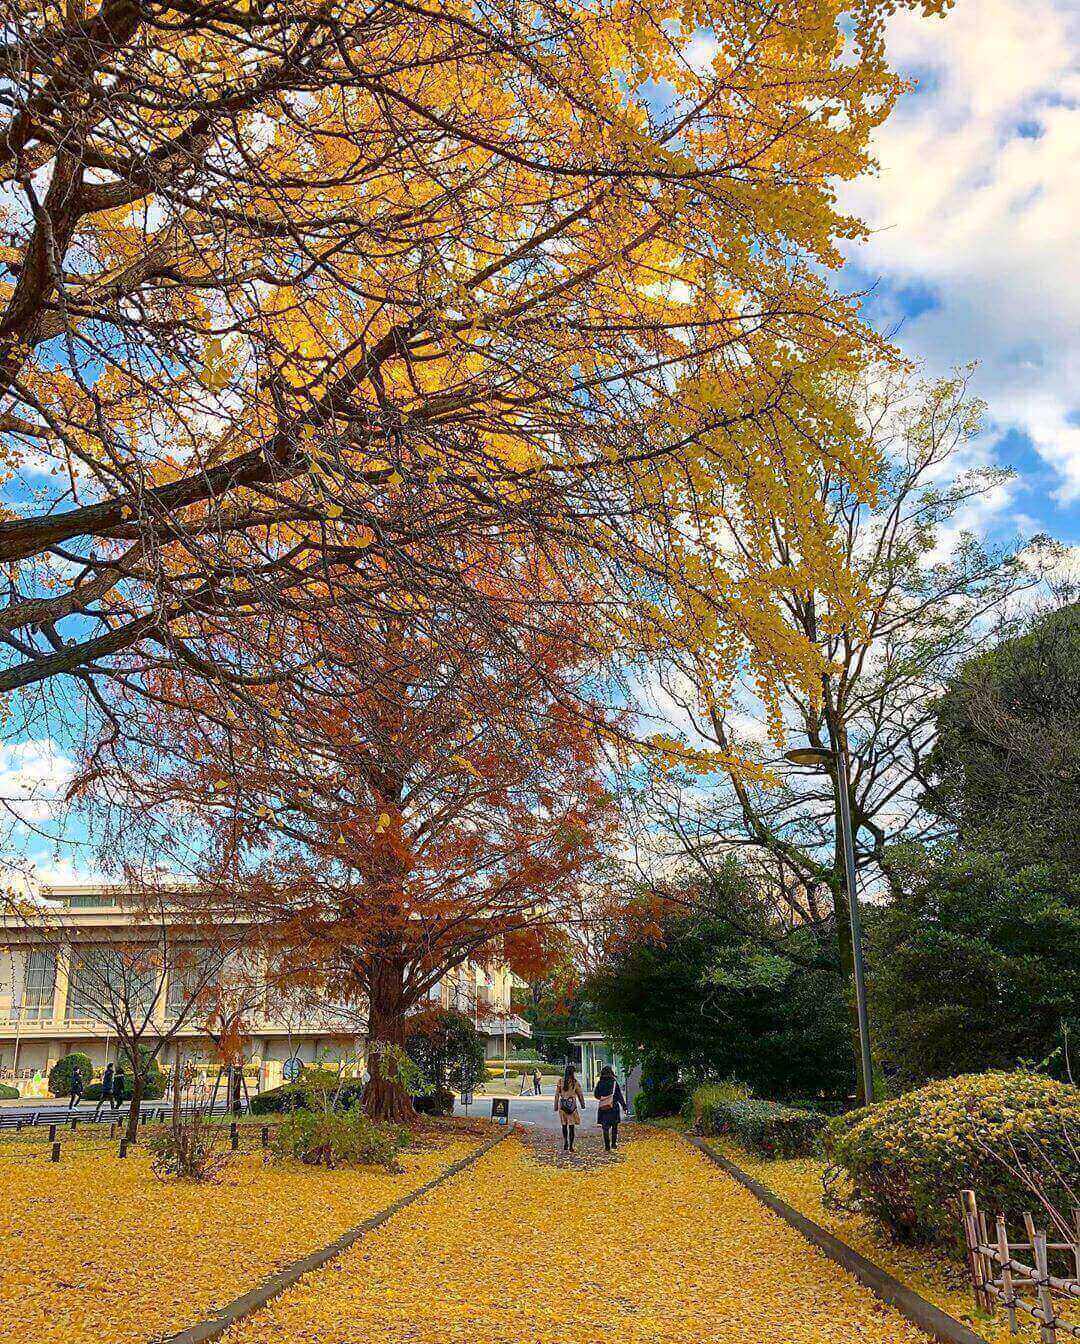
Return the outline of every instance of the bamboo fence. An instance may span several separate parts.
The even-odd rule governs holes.
[[[1024,1213],[1025,1241],[1010,1241],[1004,1216],[997,1215],[992,1230],[985,1213],[978,1209],[975,1192],[965,1189],[960,1196],[968,1262],[976,1308],[992,1313],[997,1305],[1005,1306],[1012,1334],[1018,1332],[1018,1313],[1025,1313],[1039,1323],[1041,1344],[1059,1344],[1059,1336],[1080,1339],[1080,1324],[1066,1319],[1061,1309],[1071,1303],[1080,1303],[1080,1209],[1073,1209],[1074,1239],[1050,1242],[1045,1231],[1037,1231],[1032,1215]],[[1052,1273],[1052,1263],[1067,1272]],[[1031,1261],[1021,1258],[1030,1254]]]

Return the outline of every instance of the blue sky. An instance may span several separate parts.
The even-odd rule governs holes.
[[[1072,0],[960,0],[943,20],[900,15],[890,22],[888,44],[894,68],[920,82],[876,136],[881,173],[845,188],[843,203],[870,223],[871,241],[852,250],[841,283],[853,291],[868,291],[867,315],[933,375],[976,361],[974,389],[987,403],[986,431],[977,449],[984,460],[1013,468],[1017,478],[965,523],[999,539],[1044,530],[1077,550],[1076,578],[1080,578],[1080,233],[1080,7]],[[9,826],[0,825],[0,849],[25,853],[43,878],[59,880],[90,876],[91,856],[67,845],[55,847],[41,835],[55,823],[56,801],[70,777],[71,760],[45,740],[0,745],[0,799],[8,800]]]

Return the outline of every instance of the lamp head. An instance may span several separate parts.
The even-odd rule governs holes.
[[[794,748],[784,753],[784,759],[793,764],[798,766],[823,769],[830,769],[834,766],[835,756],[833,752],[822,748],[810,747]]]

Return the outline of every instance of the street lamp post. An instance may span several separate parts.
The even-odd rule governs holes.
[[[853,971],[860,1052],[862,1102],[869,1105],[873,1098],[873,1079],[860,915],[857,890],[853,833],[850,812],[848,759],[846,750],[841,742],[833,750],[811,747],[793,749],[785,753],[785,759],[796,765],[824,768],[835,772],[839,801],[840,828],[851,935]]]

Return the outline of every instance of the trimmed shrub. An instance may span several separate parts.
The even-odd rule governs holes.
[[[696,1128],[703,1109],[723,1103],[751,1099],[753,1094],[749,1087],[734,1078],[720,1082],[703,1084],[687,1095],[682,1110],[683,1117],[689,1125]]]
[[[791,1107],[753,1097],[742,1084],[730,1083],[703,1085],[695,1090],[683,1111],[697,1133],[705,1135],[721,1135],[729,1137],[752,1152],[768,1158],[790,1158],[810,1155],[817,1150],[828,1118],[816,1111]]]
[[[413,1097],[414,1106],[418,1114],[433,1116],[445,1116],[453,1114],[454,1106],[454,1093],[448,1089],[436,1089],[434,1092]]]
[[[359,1103],[364,1084],[361,1079],[348,1079],[343,1082],[335,1075],[313,1070],[311,1078],[305,1075],[298,1081],[259,1093],[251,1100],[250,1111],[254,1115],[286,1114],[299,1110],[324,1111],[334,1106],[341,1111]]]
[[[18,1089],[6,1084],[0,1083],[0,1100],[17,1100],[21,1095]]]
[[[523,1059],[510,1057],[506,1062],[507,1071],[510,1076],[519,1075],[523,1072],[531,1075],[534,1069],[539,1069],[542,1076],[548,1078],[562,1076],[565,1067],[546,1061],[534,1059]],[[503,1060],[499,1057],[487,1059],[486,1066],[488,1073],[494,1076],[502,1076]]]
[[[144,1057],[143,1063],[146,1074],[146,1083],[143,1095],[143,1101],[160,1100],[165,1094],[167,1079],[156,1058],[148,1059]],[[129,1066],[125,1064],[118,1101],[130,1101],[132,1094],[132,1078]],[[89,1101],[101,1100],[102,1083],[98,1081],[87,1085],[84,1091],[84,1100]]]
[[[634,1115],[639,1119],[647,1119],[679,1115],[685,1106],[688,1094],[686,1085],[676,1078],[669,1076],[652,1076],[646,1075],[643,1079],[641,1088],[635,1096],[633,1105]]]
[[[376,1124],[355,1107],[347,1110],[315,1112],[297,1108],[279,1125],[273,1143],[273,1153],[279,1159],[296,1159],[306,1164],[333,1167],[345,1165],[379,1165],[394,1173],[402,1170],[397,1156],[407,1143],[407,1133],[401,1128]]]
[[[1019,1172],[1020,1167],[1037,1174],[1047,1197],[1061,1206],[1070,1206],[1067,1188],[1080,1186],[1080,1089],[1031,1073],[987,1072],[943,1080],[832,1121],[825,1137],[825,1155],[850,1177],[855,1204],[903,1241],[931,1243],[955,1250],[962,1249],[962,1231],[958,1214],[958,1192],[970,1187],[991,1219],[1001,1212],[1014,1225],[1025,1211],[1033,1211],[1039,1202]]]
[[[92,1060],[83,1052],[74,1052],[59,1059],[50,1070],[48,1078],[48,1085],[51,1095],[59,1097],[69,1097],[71,1093],[73,1073],[74,1069],[78,1067],[84,1087],[84,1096],[93,1074]]]

